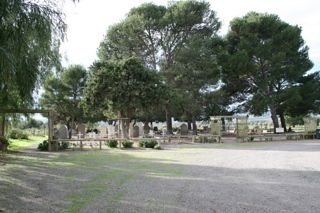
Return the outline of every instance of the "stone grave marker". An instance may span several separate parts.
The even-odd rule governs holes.
[[[188,128],[186,124],[182,124],[180,127],[181,131],[180,134],[183,135],[187,135],[188,133]]]
[[[115,136],[115,126],[111,125],[109,125],[107,126],[108,130],[108,138],[110,138]]]
[[[133,137],[133,131],[134,133],[133,125],[131,122],[129,125],[129,137]]]
[[[135,125],[139,127],[139,136],[143,135],[143,131],[144,133],[143,128],[143,124],[140,122]]]
[[[68,139],[68,127],[65,125],[61,125],[59,129],[59,139]]]
[[[134,126],[133,129],[133,136],[131,137],[139,137],[139,126]]]
[[[100,127],[100,138],[105,138],[107,135],[107,126],[104,124],[103,123]]]
[[[85,128],[86,128],[84,124],[79,124],[78,127],[78,133],[80,137],[81,138],[85,138],[85,134],[86,134]]]

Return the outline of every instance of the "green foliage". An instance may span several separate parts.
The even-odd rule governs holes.
[[[207,136],[203,136],[203,142],[206,143],[214,143],[218,141],[214,138],[216,137]]]
[[[22,130],[14,129],[16,130],[12,130],[9,135],[10,138],[15,139],[29,139],[29,138],[28,134],[22,131]]]
[[[61,141],[58,145],[60,149],[67,149],[69,147],[69,143],[65,141]]]
[[[148,134],[144,134],[143,133],[142,138],[150,138],[152,137]]]
[[[39,129],[43,127],[44,123],[41,121],[31,118],[21,124],[21,128],[24,129],[35,128]]]
[[[72,65],[55,74],[52,72],[48,75],[43,83],[44,92],[41,96],[39,100],[42,107],[48,109],[54,109],[56,113],[56,122],[64,123],[75,129],[76,123],[82,123],[86,122],[92,119],[84,117],[83,109],[79,107],[79,103],[81,99],[83,90],[87,80],[88,76],[87,70],[83,66],[79,65]],[[96,115],[100,115],[98,112]],[[97,119],[98,120],[102,119],[101,118]]]
[[[162,149],[160,145],[158,144],[154,146],[154,149],[158,149],[158,150]]]
[[[125,141],[121,141],[122,146],[125,148],[132,148],[134,143],[134,142],[127,140]]]
[[[188,104],[184,109],[190,109],[195,114],[200,115],[199,108],[200,100],[194,105],[195,97],[199,92],[200,85],[204,79],[209,81],[213,79],[208,77],[216,66],[214,63],[214,56],[211,51],[216,44],[210,43],[210,38],[213,38],[220,29],[221,24],[217,17],[215,12],[211,10],[209,2],[188,0],[189,1],[173,1],[166,7],[156,5],[152,3],[146,3],[136,8],[132,8],[125,19],[109,28],[106,36],[100,45],[98,52],[99,57],[101,61],[113,59],[117,60],[121,60],[132,57],[141,58],[145,66],[154,69],[152,70],[160,69],[167,86],[173,86],[165,93],[166,97],[162,98],[158,95],[154,96],[153,100],[160,100],[160,103],[156,103],[157,108],[165,103],[166,111],[167,128],[169,133],[172,133],[172,123],[171,121],[172,111],[179,112],[184,104],[177,104],[177,94],[186,86],[190,87],[193,91],[187,91],[188,94],[184,94],[185,99],[189,99]],[[186,69],[186,71],[195,74],[190,78],[186,78],[180,74]],[[175,83],[175,79],[182,76],[179,80],[184,80],[184,84]],[[172,72],[178,69],[179,67],[179,73]],[[195,78],[196,85],[192,86]],[[181,58],[177,59],[181,52]],[[200,81],[196,81],[197,77]],[[149,101],[149,99],[143,99]]]
[[[139,143],[139,147],[148,148],[155,148],[156,144],[157,146],[158,144],[157,140],[140,140]]]
[[[38,145],[37,149],[41,151],[48,151],[49,149],[49,144],[47,140],[44,140],[43,142]]]
[[[88,81],[84,90],[82,105],[84,108],[86,113],[90,113],[91,111],[100,112],[110,115],[110,117],[119,112],[124,116],[130,118],[133,112],[139,112],[149,110],[152,106],[156,107],[162,105],[161,98],[165,93],[163,93],[164,87],[159,74],[154,70],[150,70],[143,66],[142,62],[135,57],[116,62],[112,61],[96,62],[90,68],[92,75]]]
[[[294,88],[300,80],[313,65],[308,56],[308,48],[301,36],[301,28],[297,26],[292,26],[280,20],[278,16],[273,14],[264,14],[253,12],[249,12],[243,17],[233,19],[230,24],[230,30],[225,39],[227,45],[225,54],[219,55],[219,60],[222,70],[222,80],[224,84],[223,88],[229,98],[229,105],[236,102],[241,103],[238,107],[238,111],[244,111],[249,112],[255,115],[260,115],[269,110],[275,127],[279,127],[277,116],[285,111],[294,104],[296,100],[301,100],[301,95],[298,89]]]
[[[116,148],[118,145],[118,141],[114,139],[109,139],[111,140],[107,140],[105,141],[105,145],[106,145],[111,148]]]
[[[59,47],[60,43],[64,38],[66,30],[66,25],[64,21],[64,15],[61,8],[59,8],[55,1],[41,1],[41,3],[36,1],[16,0],[0,0],[0,65],[1,69],[0,80],[1,89],[0,98],[0,104],[1,108],[18,107],[25,106],[32,106],[33,96],[34,89],[38,86],[41,79],[46,73],[50,69],[55,66],[60,67],[59,56]]]
[[[0,136],[0,142],[1,144],[5,144],[9,145],[10,144],[10,140],[6,137]]]

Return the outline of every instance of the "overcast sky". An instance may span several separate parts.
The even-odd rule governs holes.
[[[89,67],[96,58],[96,51],[100,42],[106,33],[109,26],[119,22],[124,19],[126,15],[132,7],[136,7],[146,2],[152,2],[158,5],[167,5],[168,0],[155,0],[151,1],[139,0],[116,0],[112,1],[102,0],[81,0],[76,6],[68,1],[65,6],[66,20],[68,27],[68,41],[63,44],[61,53],[69,59],[64,62],[64,66],[72,64],[80,64]],[[315,65],[312,71],[316,71],[320,70],[320,11],[319,13],[320,4],[319,0],[290,1],[280,0],[267,0],[263,1],[253,0],[210,0],[211,9],[217,12],[217,15],[223,24],[220,34],[225,35],[227,31],[230,20],[236,17],[243,17],[247,12],[252,11],[275,14],[279,16],[281,20],[293,25],[299,25],[302,29],[302,36],[309,48],[309,56]]]

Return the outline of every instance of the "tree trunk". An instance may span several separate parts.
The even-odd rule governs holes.
[[[276,109],[274,105],[275,104],[270,104],[269,106],[271,114],[271,118],[273,122],[274,128],[274,133],[276,133],[276,128],[280,127],[279,126],[277,114]]]
[[[125,134],[126,132],[125,138],[129,139],[130,137],[129,131],[130,127],[130,123],[131,119],[130,120],[131,116],[131,109],[129,106],[127,109],[127,118],[129,118],[125,120],[125,125],[126,123],[125,128]]]
[[[280,113],[279,114],[282,128],[284,128],[284,132],[287,132],[285,120],[284,114],[282,112]]]
[[[197,129],[196,120],[194,115],[192,115],[192,119],[193,129],[193,135],[197,135]]]
[[[166,112],[166,118],[167,130],[167,134],[171,134],[169,135],[173,134],[172,125],[172,113],[170,109],[167,109]]]
[[[192,130],[192,120],[188,120],[188,130]]]
[[[122,115],[120,110],[119,112],[118,110],[118,138],[120,138],[120,134],[121,124],[122,123],[120,119]]]

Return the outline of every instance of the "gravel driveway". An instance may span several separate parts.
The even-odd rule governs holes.
[[[164,150],[117,150],[73,151],[50,153],[27,152],[15,154],[9,154],[5,157],[0,158],[0,212],[172,212],[176,213],[195,212],[269,212],[320,212],[320,140],[303,140],[305,141],[260,142],[237,144],[171,144],[163,145]]]

